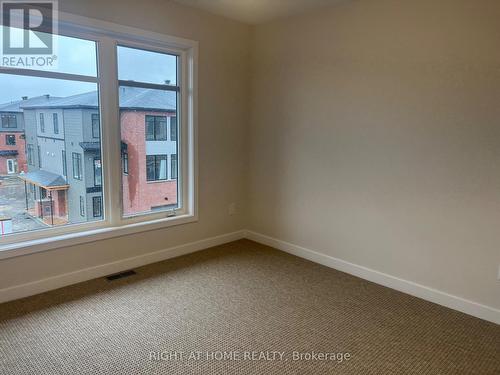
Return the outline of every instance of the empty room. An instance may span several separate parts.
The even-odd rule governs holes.
[[[500,375],[500,0],[483,0],[1,0],[0,9],[0,375],[269,374],[303,375],[350,374]]]

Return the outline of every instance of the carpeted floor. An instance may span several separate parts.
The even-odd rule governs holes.
[[[0,374],[121,374],[356,374],[500,374],[500,326],[471,317],[246,240],[242,240],[197,253],[136,269],[137,275],[114,281],[99,279],[28,298],[0,305]]]

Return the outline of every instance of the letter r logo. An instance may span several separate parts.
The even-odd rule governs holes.
[[[6,55],[49,55],[53,53],[53,41],[52,34],[54,30],[55,9],[53,1],[40,1],[32,0],[28,2],[18,1],[2,1],[1,5],[3,32],[3,54]]]

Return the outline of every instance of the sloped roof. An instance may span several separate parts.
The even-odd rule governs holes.
[[[7,103],[0,104],[0,112],[22,112],[23,108],[27,105],[45,105],[51,102],[62,98],[58,97],[52,97],[48,95],[39,96]]]
[[[48,171],[42,170],[38,170],[36,171],[30,172],[19,175],[20,178],[34,184],[50,190],[50,188],[58,187],[62,189],[69,187],[64,177],[60,175]]]
[[[176,107],[176,92],[142,88],[123,86],[120,89],[119,101],[120,99],[120,109],[158,110],[159,111],[175,111]],[[46,108],[98,108],[98,98],[97,91],[93,91],[85,93],[58,99],[45,103],[27,103],[27,105],[21,105],[21,108],[27,109]]]

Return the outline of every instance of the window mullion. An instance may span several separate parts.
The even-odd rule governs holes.
[[[103,205],[106,219],[113,227],[121,224],[121,167],[116,167],[121,165],[120,155],[121,145],[118,93],[117,74],[117,67],[116,46],[114,40],[109,38],[102,38],[99,42],[98,50],[100,89],[101,130],[103,174],[104,188],[103,194],[104,198]]]

